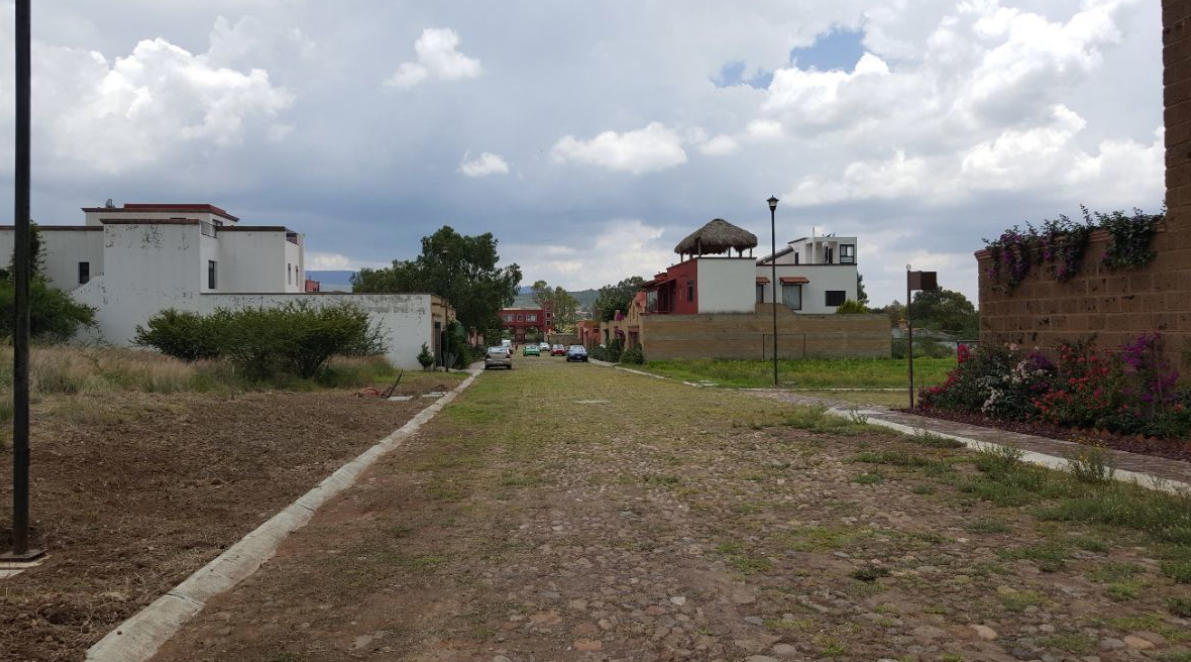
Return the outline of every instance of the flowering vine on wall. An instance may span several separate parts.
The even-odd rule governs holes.
[[[1044,220],[1040,228],[1029,223],[1023,232],[1018,225],[1006,231],[996,240],[984,240],[992,262],[986,276],[1000,284],[997,289],[1010,293],[1037,267],[1052,266],[1055,279],[1063,283],[1078,274],[1084,263],[1090,236],[1094,230],[1105,230],[1110,236],[1109,246],[1099,258],[1101,264],[1111,270],[1138,268],[1151,262],[1156,254],[1150,246],[1158,225],[1165,217],[1165,213],[1147,214],[1136,208],[1131,217],[1120,210],[1110,213],[1090,212],[1082,206],[1083,221],[1074,221],[1063,214],[1056,220]]]

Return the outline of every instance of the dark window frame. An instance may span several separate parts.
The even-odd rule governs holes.
[[[839,260],[840,264],[847,264],[852,265],[856,264],[856,257],[855,244],[840,244],[840,258]]]
[[[217,289],[218,282],[217,261],[213,260],[208,260],[208,289],[213,290]]]
[[[90,280],[90,262],[78,262],[78,284],[81,285],[88,283]]]
[[[688,302],[695,302],[695,280],[687,280],[687,286]]]
[[[756,283],[756,304],[764,303],[764,284],[760,283]]]
[[[782,283],[782,305],[791,310],[801,311],[803,308],[803,298],[804,292],[801,284],[793,283]],[[797,306],[791,306],[787,305],[785,293],[786,293],[787,288],[797,288],[799,293]]]
[[[829,290],[825,292],[825,305],[831,307],[837,307],[843,305],[847,299],[847,292],[842,290]],[[838,301],[837,303],[833,303],[833,295]]]

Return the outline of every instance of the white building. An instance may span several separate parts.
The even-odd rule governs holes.
[[[399,367],[418,368],[416,357],[424,343],[436,349],[442,326],[453,316],[436,296],[425,294],[307,294],[305,285],[304,236],[283,226],[248,226],[224,210],[208,204],[127,204],[122,207],[109,206],[84,209],[84,226],[37,226],[41,232],[46,280],[80,302],[97,308],[96,328],[85,331],[81,340],[100,340],[117,345],[131,345],[138,327],[166,307],[208,314],[219,307],[266,306],[306,299],[318,305],[350,301],[369,311],[385,332],[389,360]],[[12,255],[14,237],[11,225],[0,227],[0,255]]]
[[[832,313],[847,300],[857,300],[858,294],[857,237],[816,236],[794,240],[776,254],[776,269],[781,302],[787,307],[798,312],[815,314]],[[775,301],[772,279],[773,261],[769,255],[756,262],[755,271],[756,282],[755,303],[771,303]]]

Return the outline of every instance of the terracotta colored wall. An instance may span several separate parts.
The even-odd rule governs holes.
[[[1093,236],[1081,274],[1066,283],[1056,283],[1052,274],[1035,271],[1011,293],[997,293],[987,274],[990,264],[986,252],[976,253],[980,271],[981,339],[986,342],[1016,343],[1028,346],[1052,347],[1063,339],[1076,339],[1096,333],[1101,348],[1113,348],[1145,331],[1163,332],[1167,357],[1187,371],[1191,366],[1184,358],[1184,343],[1191,343],[1191,0],[1163,0],[1163,40],[1166,155],[1167,221],[1152,243],[1159,255],[1144,269],[1110,272],[1098,263],[1109,240],[1102,232]]]
[[[643,315],[641,335],[647,360],[704,359],[762,359],[771,357],[772,329],[771,304],[758,304],[757,314]],[[778,331],[779,356],[783,358],[844,357],[888,358],[892,352],[889,319],[883,315],[820,315],[798,314],[779,306]]]
[[[698,313],[698,300],[697,296],[698,288],[697,282],[698,274],[698,265],[696,260],[690,260],[671,267],[667,270],[668,276],[675,279],[675,298],[673,306],[673,314],[689,315]],[[695,288],[696,298],[693,302],[688,300],[688,281],[696,281]]]

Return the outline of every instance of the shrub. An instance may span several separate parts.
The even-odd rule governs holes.
[[[204,316],[197,313],[170,308],[162,311],[147,322],[147,328],[137,325],[134,343],[139,346],[152,347],[169,356],[189,361],[218,358],[221,351],[219,341],[222,336],[220,326],[227,321],[227,314]]]
[[[32,338],[55,342],[67,341],[82,328],[94,326],[96,309],[74,301],[68,293],[54,288],[41,278],[35,276],[30,283],[29,301],[30,311],[30,334]],[[15,306],[15,284],[10,280],[0,280],[0,334],[12,338]]]
[[[1030,419],[1064,427],[1101,429],[1123,434],[1141,434],[1183,439],[1191,430],[1191,394],[1177,389],[1178,373],[1164,358],[1160,350],[1161,335],[1144,333],[1114,352],[1100,352],[1094,348],[1094,338],[1060,344],[1057,365],[1036,350],[1025,354],[1014,347],[979,346],[974,352],[961,347],[958,366],[949,374],[943,385],[921,390],[921,407],[982,414],[999,418]]]
[[[836,314],[861,314],[869,312],[867,307],[862,303],[848,298],[843,304],[837,307]]]
[[[620,359],[620,363],[631,364],[635,364],[640,365],[645,363],[642,346],[639,344],[622,352]]]
[[[422,343],[420,353],[416,356],[417,360],[424,370],[428,370],[433,366],[435,359],[429,348],[427,343]]]
[[[138,326],[136,341],[139,345],[153,347],[166,354],[187,360],[203,358],[227,358],[250,379],[265,380],[284,372],[303,378],[314,378],[325,369],[332,356],[363,356],[382,353],[384,348],[379,329],[371,324],[367,312],[349,303],[318,307],[304,300],[272,307],[248,307],[236,310],[218,309],[209,316],[166,310],[149,320],[148,329]]]

